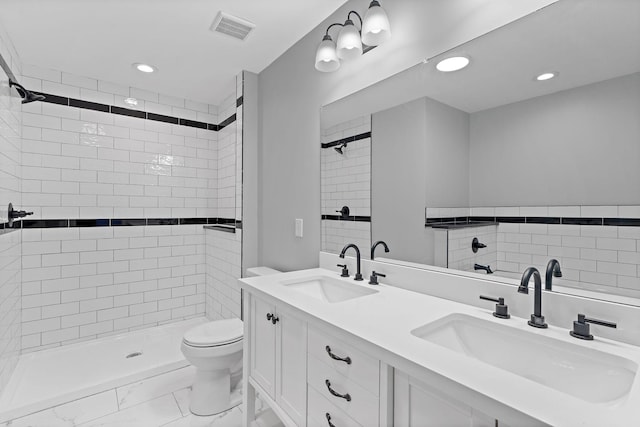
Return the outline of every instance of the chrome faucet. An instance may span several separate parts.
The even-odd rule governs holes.
[[[386,254],[387,253],[389,252],[389,249],[387,245],[384,241],[380,240],[373,244],[373,245],[371,248],[370,260],[374,260],[375,250],[376,249],[378,245],[383,245]]]
[[[542,298],[542,290],[541,277],[539,271],[533,267],[529,267],[524,271],[518,291],[520,293],[528,294],[528,284],[531,277],[533,274],[535,287],[534,300],[534,312],[531,316],[531,320],[527,322],[530,326],[538,328],[547,328],[548,326],[545,322],[544,317],[541,312]]]
[[[340,258],[344,258],[345,257],[345,253],[349,248],[353,248],[356,252],[357,266],[357,271],[355,275],[354,280],[358,281],[362,281],[363,279],[361,272],[361,258],[360,251],[357,245],[350,243],[352,244],[347,244],[342,250],[339,256]]]
[[[553,277],[562,277],[562,274],[559,261],[555,259],[551,259],[547,264],[545,280],[545,290],[552,290],[552,281]]]

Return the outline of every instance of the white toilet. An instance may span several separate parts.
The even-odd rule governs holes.
[[[194,415],[207,416],[220,413],[240,404],[242,400],[240,393],[232,393],[232,389],[236,388],[239,384],[242,371],[243,324],[240,319],[234,318],[214,321],[201,324],[190,329],[184,334],[181,349],[186,359],[196,368],[196,372],[190,398],[190,410]],[[247,277],[276,274],[281,272],[265,267],[247,268]]]

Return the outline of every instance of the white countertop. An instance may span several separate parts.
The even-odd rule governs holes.
[[[324,322],[372,346],[375,356],[388,364],[415,376],[422,372],[432,381],[435,375],[444,377],[456,384],[549,425],[558,426],[619,426],[640,425],[640,380],[636,378],[627,397],[614,402],[602,403],[590,403],[472,358],[413,336],[410,332],[414,329],[453,313],[460,313],[556,339],[630,359],[640,366],[640,347],[601,338],[591,341],[582,341],[570,337],[567,329],[552,326],[541,330],[529,327],[525,319],[513,316],[508,320],[494,318],[491,311],[382,284],[376,287],[378,293],[336,303],[327,303],[284,286],[279,282],[321,275],[344,281],[351,286],[371,287],[366,280],[358,283],[351,278],[341,278],[336,272],[319,268],[266,276],[240,279],[241,287],[259,297],[274,298],[279,304],[296,309],[312,320]]]

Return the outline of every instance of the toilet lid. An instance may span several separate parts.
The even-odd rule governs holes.
[[[210,347],[233,343],[242,339],[243,335],[243,323],[240,319],[234,318],[214,321],[205,323],[197,326],[187,331],[184,336],[183,340],[188,345],[196,347]]]

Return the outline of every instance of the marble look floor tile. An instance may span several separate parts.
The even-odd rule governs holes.
[[[189,387],[173,392],[174,396],[181,411],[184,416],[191,415],[189,407],[190,403],[190,399],[191,387]]]
[[[238,406],[221,414],[205,417],[196,416],[192,414],[167,424],[162,427],[242,427],[242,413]]]
[[[82,427],[152,427],[161,426],[173,421],[178,420],[183,417],[172,393],[125,409],[110,415],[82,424]]]
[[[93,420],[118,411],[117,400],[115,390],[112,390],[97,394],[80,399],[52,408],[42,411],[11,421],[10,424],[2,424],[0,426],[17,427],[51,427],[74,426]]]
[[[171,372],[153,377],[131,384],[117,388],[118,403],[121,410],[170,393],[174,391],[182,389],[191,385],[195,374],[195,369],[192,365]]]

